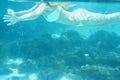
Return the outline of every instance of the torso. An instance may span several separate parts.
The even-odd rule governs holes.
[[[47,6],[46,10],[44,11],[42,15],[44,16],[42,17],[46,17],[45,18],[57,8],[55,7],[53,7]]]
[[[58,19],[53,22],[55,22],[69,25],[78,25],[79,23],[79,19],[78,21],[74,20],[73,16],[74,18],[74,15],[75,17],[74,12],[69,12],[67,11],[62,8],[61,7],[60,12]],[[44,19],[46,19],[48,15],[49,15],[57,9],[58,7],[55,6],[55,7],[48,6],[45,11],[44,11],[42,15],[46,18]]]

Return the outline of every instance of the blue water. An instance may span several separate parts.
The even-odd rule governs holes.
[[[34,3],[28,2],[30,3],[25,3],[9,2],[5,0],[0,3],[0,80],[120,80],[120,24],[114,25],[93,26],[79,27],[60,24],[52,22],[48,22],[42,17],[37,18],[36,20],[20,22],[12,26],[6,26],[6,23],[3,22],[2,18],[4,14],[7,14],[7,9],[10,8],[16,11],[25,10],[23,9],[28,9],[34,5]],[[79,8],[83,8],[93,12],[103,13],[106,14],[116,12],[120,12],[120,3],[100,3],[86,2],[88,3],[81,2],[77,2],[76,6],[70,9],[70,11],[75,10]]]

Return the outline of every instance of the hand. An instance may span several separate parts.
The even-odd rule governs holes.
[[[5,20],[3,21],[8,23],[7,26],[10,26],[15,24],[20,21],[19,20],[19,19],[16,15],[12,15],[8,14],[9,15],[4,15],[3,19]]]
[[[3,20],[4,18],[4,22],[8,22],[7,26],[10,26],[16,24],[19,20],[19,19],[15,14],[15,13],[12,9],[8,9],[8,11],[7,9],[8,15],[4,15]]]

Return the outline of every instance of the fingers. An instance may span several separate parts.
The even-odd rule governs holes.
[[[4,15],[3,19],[8,19],[16,16],[14,15]]]
[[[14,25],[12,24],[14,23],[9,20],[4,20],[4,22],[7,22],[7,26],[9,26]]]
[[[10,22],[6,25],[9,26],[16,24],[18,22]]]
[[[7,26],[10,26],[16,23],[15,22],[11,22],[11,21],[6,21],[7,22]],[[5,21],[4,21],[5,22]]]
[[[15,14],[14,10],[10,9],[7,9],[7,11],[8,15],[4,15],[3,18],[4,22],[7,22],[8,23],[7,26],[10,26],[16,23],[17,21],[15,19]]]
[[[3,18],[4,22],[10,22],[10,20],[11,16],[7,15],[3,15],[5,16]]]
[[[7,26],[9,26],[13,25],[13,23],[8,23]]]
[[[3,19],[8,19],[12,17],[9,15],[4,15]]]
[[[6,22],[7,22],[7,26],[10,26],[18,22],[18,17],[14,15],[4,15],[3,19],[5,23]]]
[[[13,16],[8,15],[4,15],[3,20],[5,22],[7,22],[7,26],[9,26],[13,25],[13,21],[12,23],[11,18]]]
[[[10,22],[10,20],[4,20],[4,22]]]

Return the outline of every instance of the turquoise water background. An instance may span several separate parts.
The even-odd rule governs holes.
[[[112,25],[107,24],[107,25],[88,27],[90,26],[83,27],[79,27],[60,24],[52,22],[47,22],[43,17],[39,17],[39,18],[35,20],[29,21],[20,22],[12,26],[6,26],[6,23],[3,22],[2,18],[4,14],[7,14],[7,9],[10,8],[16,11],[18,11],[31,8],[31,7],[35,4],[30,2],[28,3],[21,3],[4,1],[0,3],[0,58],[0,80],[120,80],[120,24]],[[71,8],[70,11],[75,10],[79,8],[83,8],[93,12],[95,12],[107,14],[116,12],[120,12],[120,3],[103,3],[83,2],[77,2],[75,7]]]

